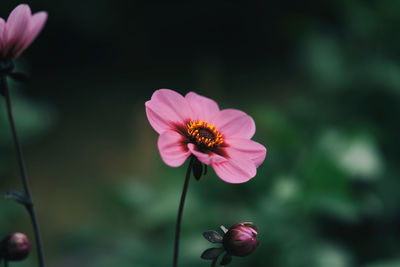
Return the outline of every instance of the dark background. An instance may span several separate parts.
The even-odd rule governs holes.
[[[201,232],[243,221],[252,221],[259,226],[260,245],[251,256],[233,259],[232,266],[381,267],[400,266],[399,122],[400,108],[400,2],[396,0],[278,1],[130,1],[115,0],[27,1],[33,12],[45,10],[49,13],[48,23],[36,40],[16,62],[17,69],[31,75],[29,84],[11,83],[13,103],[43,235],[46,258],[49,266],[103,267],[116,266],[167,266],[171,264],[175,219],[186,166],[171,169],[161,161],[157,148],[157,135],[151,128],[145,115],[144,104],[158,88],[171,88],[183,94],[193,91],[216,100],[222,108],[241,108],[255,119],[257,130],[254,139],[267,147],[268,154],[256,177],[246,184],[232,185],[222,182],[212,171],[198,182],[192,180],[185,209],[182,233],[181,266],[209,266],[210,262],[199,259],[202,251],[211,245],[202,237]],[[0,114],[0,194],[21,187],[14,150],[2,100]],[[0,200],[0,236],[17,231],[27,233],[33,242],[31,227],[25,209],[10,200]],[[0,16],[6,18],[19,1],[1,0]],[[10,266],[36,266],[33,252],[28,260]]]

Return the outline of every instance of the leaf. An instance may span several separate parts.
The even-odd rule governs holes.
[[[201,256],[202,259],[211,260],[215,259],[215,258],[219,257],[219,256],[224,250],[224,248],[209,248],[204,251]]]
[[[221,261],[220,265],[223,266],[228,265],[232,260],[232,256],[230,254],[226,253]]]
[[[218,232],[214,231],[206,231],[208,232],[204,232],[203,235],[209,242],[216,243],[222,243],[223,238]]]
[[[31,206],[32,204],[31,200],[29,199],[25,193],[17,190],[10,190],[12,191],[8,191],[5,195],[6,200],[7,199],[11,199],[17,201],[17,202],[26,206]]]

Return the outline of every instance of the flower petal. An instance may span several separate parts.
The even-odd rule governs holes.
[[[154,130],[160,134],[165,131],[170,129],[174,123],[184,123],[191,118],[192,113],[190,108],[186,100],[183,96],[176,92],[169,89],[159,89],[153,93],[151,100],[150,100],[145,103],[146,109],[146,113],[149,121]]]
[[[237,155],[237,157],[242,157],[251,159],[254,163],[256,167],[260,166],[261,164],[265,159],[267,151],[265,147],[259,143],[248,139],[240,138],[230,138],[227,142],[229,145],[231,149],[229,150],[230,152],[230,156],[233,154]]]
[[[229,138],[234,137],[251,139],[250,138],[254,135],[255,131],[255,123],[253,119],[248,115],[244,112],[239,110],[233,109],[224,109],[217,113],[211,121],[224,136],[224,138]]]
[[[256,166],[252,160],[244,157],[238,157],[237,153],[231,152],[232,148],[228,147],[226,151],[230,157],[228,161],[220,163],[216,163],[212,164],[213,169],[220,178],[226,182],[231,183],[242,183],[246,182],[252,178],[256,175]]]
[[[223,162],[227,161],[227,159],[219,155],[214,153],[208,154],[197,151],[195,145],[191,143],[190,142],[187,146],[190,152],[197,157],[198,160],[203,163],[209,165],[215,163]]]
[[[199,95],[193,92],[189,92],[185,97],[189,105],[192,109],[193,113],[193,115],[192,119],[199,120],[208,121],[212,119],[212,118],[219,110],[218,104],[213,100],[209,98]]]
[[[31,18],[29,23],[29,27],[25,35],[22,48],[18,51],[16,57],[17,57],[30,45],[40,32],[42,29],[48,17],[47,12],[42,11],[42,12],[35,13]]]
[[[5,54],[12,53],[13,58],[17,51],[22,47],[24,38],[25,38],[25,34],[29,26],[29,22],[31,17],[31,12],[29,6],[25,4],[21,4],[16,7],[10,14],[7,20],[6,29],[6,34],[7,38],[5,50]]]
[[[165,131],[159,136],[158,141],[158,147],[162,158],[165,163],[169,166],[173,167],[177,167],[183,164],[187,158],[191,154],[189,150],[182,144],[183,138],[180,134],[176,132],[171,130],[172,131]]]

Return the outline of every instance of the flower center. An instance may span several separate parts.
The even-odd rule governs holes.
[[[220,134],[218,130],[215,126],[208,123],[208,121],[201,121],[203,120],[197,121],[198,120],[194,121],[190,121],[187,125],[188,130],[187,131],[190,137],[194,139],[199,145],[201,144],[210,147],[221,145],[223,142],[222,134]]]

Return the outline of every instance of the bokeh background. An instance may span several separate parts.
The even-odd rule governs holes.
[[[238,185],[225,184],[211,171],[199,181],[192,180],[185,208],[181,244],[181,266],[209,266],[210,262],[200,259],[201,252],[211,246],[200,233],[242,221],[252,221],[259,226],[260,247],[248,258],[235,258],[230,266],[339,267],[400,267],[399,121],[400,107],[400,2],[396,0],[272,1],[176,1],[72,0],[67,1],[27,0],[33,11],[48,10],[49,18],[44,30],[33,44],[16,63],[19,70],[31,75],[29,84],[11,83],[15,113],[41,226],[48,267],[171,266],[175,219],[186,167],[170,168],[161,161],[157,148],[157,135],[148,124],[143,104],[157,88],[171,88],[184,94],[191,90],[216,100],[222,108],[240,108],[256,120],[257,130],[254,139],[268,147],[267,159],[250,182]],[[0,102],[0,194],[21,187],[14,149],[5,115],[4,99]],[[25,232],[33,239],[30,223],[23,207],[9,200],[0,199],[0,236],[16,231]],[[0,16],[4,18],[20,1],[1,0]],[[27,261],[10,264],[15,267],[36,266],[36,254],[32,253]]]

